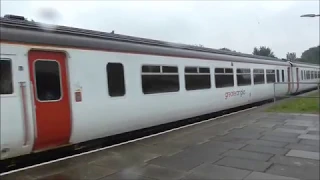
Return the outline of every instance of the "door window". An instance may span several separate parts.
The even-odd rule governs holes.
[[[62,96],[61,89],[61,85],[60,68],[59,63],[56,61],[36,60],[34,66],[35,64],[35,75],[36,91],[37,99],[40,101],[53,101],[60,100]]]
[[[12,60],[6,59],[1,59],[0,62],[0,94],[12,94],[13,92],[12,74],[11,61]]]

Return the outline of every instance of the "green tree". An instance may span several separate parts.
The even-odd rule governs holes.
[[[220,48],[219,50],[228,51],[232,51],[230,49],[226,48]]]
[[[311,63],[318,64],[320,64],[320,44],[319,46],[313,47],[310,48],[302,53],[300,61]]]
[[[231,52],[237,52],[237,51],[229,49],[230,48],[220,48],[219,50]]]
[[[253,55],[256,55],[270,57],[275,57],[274,53],[272,51],[269,47],[264,46],[260,46],[259,50],[256,46],[253,51]]]
[[[290,53],[289,51],[286,56],[286,59],[290,61],[293,61],[297,59],[296,57],[296,53],[292,52]]]

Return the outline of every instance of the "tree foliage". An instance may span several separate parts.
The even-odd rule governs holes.
[[[289,51],[286,56],[286,59],[290,61],[293,61],[297,59],[296,57],[296,53],[292,52],[290,53]]]
[[[227,51],[232,51],[230,49],[226,48],[220,48],[220,50]]]
[[[320,44],[319,46],[313,47],[310,48],[302,53],[300,61],[311,63],[320,64]]]
[[[260,46],[260,48],[255,47],[253,51],[253,55],[256,55],[270,57],[275,57],[274,53],[272,51],[269,47],[264,46]]]
[[[219,50],[231,52],[237,52],[237,51],[229,49],[230,48],[227,48],[223,47],[225,48],[220,48]]]

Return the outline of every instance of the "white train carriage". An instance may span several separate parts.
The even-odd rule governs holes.
[[[299,86],[287,83],[301,77],[296,74],[300,69],[304,72],[317,71],[315,75],[303,76],[303,81],[309,77],[314,81],[319,77],[319,68],[315,65],[307,65],[296,63],[291,64],[285,61],[271,58],[228,52],[158,41],[59,26],[51,31],[43,30],[37,23],[15,18],[1,18],[1,96],[1,159],[6,159],[59,147],[78,143],[179,120],[273,98],[274,82],[285,82],[277,87],[277,94],[282,95],[315,87],[316,85]],[[295,73],[294,68],[299,69]]]

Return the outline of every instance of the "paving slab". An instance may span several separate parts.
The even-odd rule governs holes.
[[[78,179],[84,180],[99,179],[116,172],[115,170],[109,169],[104,167],[92,165],[91,166],[87,166],[83,165],[76,168],[67,170],[62,173],[58,174],[57,174],[43,178],[44,179],[59,179],[76,180],[80,180]]]
[[[140,175],[137,174],[129,171],[130,172],[124,171],[120,171],[122,172],[118,172],[113,174],[109,176],[104,177],[98,180],[157,180],[159,179],[155,179],[147,177]],[[55,180],[68,180],[66,179],[52,179]]]
[[[248,145],[240,149],[246,151],[258,152],[270,154],[275,154],[282,155],[286,154],[289,150],[290,149],[280,148],[272,147],[257,145]]]
[[[277,125],[273,127],[276,128],[282,128],[286,129],[299,130],[306,130],[310,127],[308,126],[303,126],[289,125]]]
[[[319,160],[319,152],[304,151],[302,150],[291,150],[285,155],[288,156],[299,157],[309,159]]]
[[[122,171],[117,172],[117,175],[113,175],[112,177],[117,176],[124,176],[124,175],[128,176],[128,173],[133,174],[137,174],[133,176],[148,178],[157,179],[161,180],[162,179],[180,179],[187,174],[186,172],[174,170],[175,169],[170,169],[155,165],[150,164],[148,165],[137,167],[133,167],[121,170]]]
[[[234,157],[240,158],[244,158],[247,159],[256,160],[265,161],[269,159],[273,156],[272,154],[262,153],[252,152],[248,151],[236,150],[230,150],[225,153],[221,155],[225,156]]]
[[[319,127],[309,127],[305,130],[310,131],[319,131]]]
[[[159,155],[154,154],[140,153],[132,152],[127,154],[121,153],[113,153],[112,155],[99,159],[96,160],[92,162],[88,163],[88,165],[95,165],[109,168],[110,169],[119,170],[133,166],[139,165],[144,163],[149,160],[159,157]]]
[[[294,129],[282,128],[277,128],[273,130],[276,132],[282,132],[291,133],[302,134],[306,134],[307,132],[307,130],[298,130]]]
[[[300,140],[299,139],[291,137],[285,137],[270,135],[265,135],[263,136],[259,139],[266,140],[280,142],[292,143],[296,143]]]
[[[258,145],[264,146],[277,147],[284,147],[289,144],[285,142],[280,142],[272,141],[257,139],[259,140],[251,140],[247,141],[247,144]]]
[[[300,180],[296,178],[282,176],[265,173],[257,172],[253,172],[249,174],[244,180]]]
[[[308,131],[307,134],[315,135],[319,135],[319,131],[315,131],[311,130],[312,131]]]
[[[282,176],[291,177],[297,178],[303,180],[319,180],[319,167],[315,168],[309,168],[311,167],[305,168],[297,167],[281,165],[277,164],[274,164],[265,172],[268,173]]]
[[[224,136],[219,136],[209,139],[215,141],[229,142],[234,143],[238,143],[243,144],[252,139],[244,138],[240,138],[232,136],[226,135]]]
[[[204,148],[220,148],[235,149],[239,149],[245,146],[247,144],[241,143],[233,143],[229,142],[217,141],[211,140],[207,142],[206,142],[200,145]]]
[[[286,132],[283,132],[272,130],[268,131],[267,131],[263,133],[263,135],[274,136],[287,137],[296,138],[300,135],[299,134]]]
[[[296,122],[298,121],[294,122],[287,122],[283,125],[288,125],[303,126],[314,127],[315,123],[302,121]]]
[[[290,149],[301,150],[306,151],[319,152],[320,148],[319,150],[319,146],[315,146],[303,144],[297,143],[292,143],[288,144],[285,148]]]
[[[247,170],[263,172],[264,171],[272,164],[271,162],[267,162],[254,160],[245,159],[241,158],[229,157],[224,157],[224,158],[220,160],[215,163],[214,164],[218,165],[232,167]]]
[[[180,154],[176,154],[178,155],[168,156],[162,156],[151,160],[146,163],[151,164],[152,164],[171,169],[175,169],[181,171],[188,171],[208,161],[213,163],[214,162],[222,158],[221,156],[216,155],[206,156],[206,159],[202,158],[199,158],[199,156],[193,156],[181,157]]]
[[[315,140],[319,140],[319,135],[304,134],[301,135],[297,137],[300,139],[304,139]]]
[[[299,144],[310,145],[314,146],[318,146],[319,148],[319,141],[317,140],[303,139],[299,141]]]
[[[297,157],[292,157],[280,155],[276,155],[270,159],[269,162],[271,162],[288,166],[305,167],[319,167],[319,161],[317,160],[308,159]]]
[[[251,172],[247,170],[243,170],[229,167],[220,166],[211,164],[204,164],[192,170],[190,174],[183,178],[184,179],[200,179],[198,178],[195,177],[202,177],[201,179],[229,179],[227,180],[234,179],[242,179],[248,175]]]

